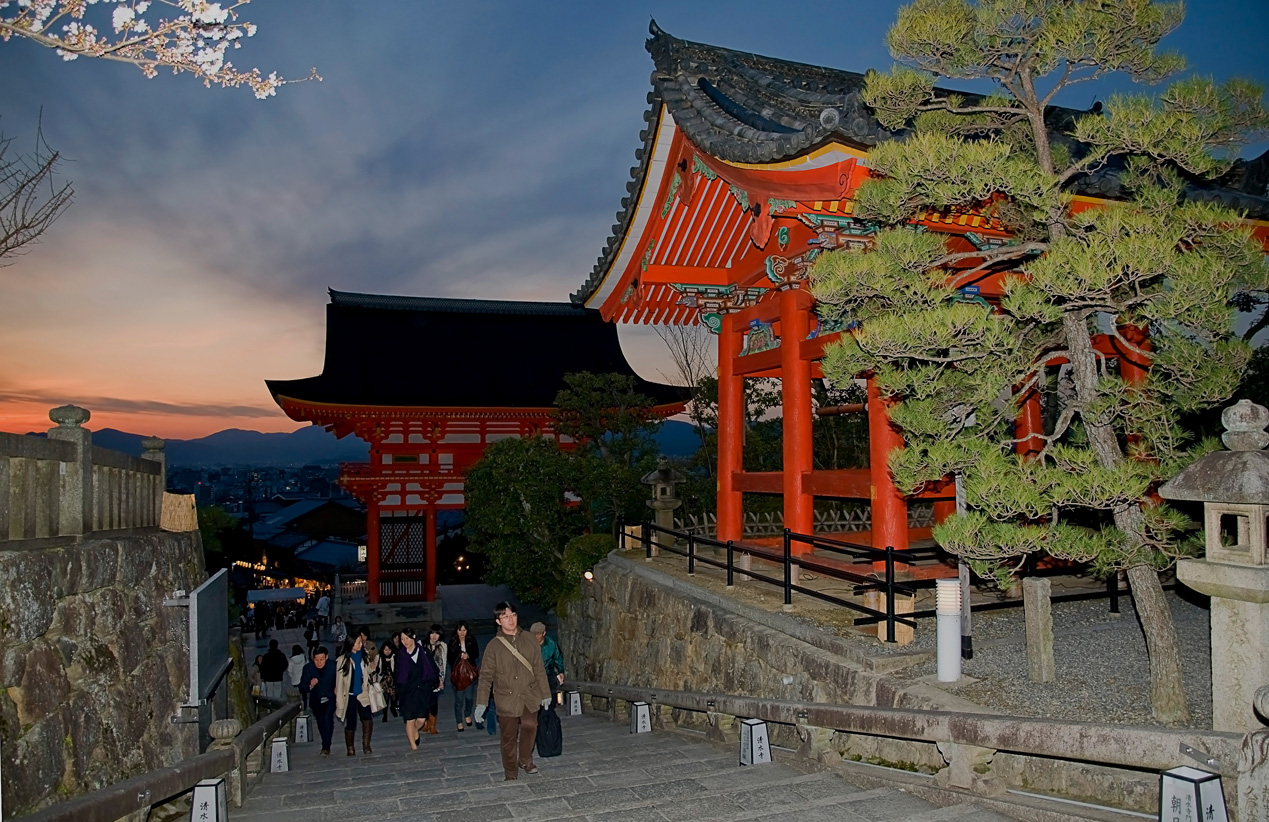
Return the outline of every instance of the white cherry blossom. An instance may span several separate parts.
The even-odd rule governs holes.
[[[240,49],[242,38],[255,35],[256,25],[238,19],[240,10],[251,0],[235,0],[226,4],[195,0],[0,0],[0,41],[6,42],[13,36],[25,37],[53,50],[66,61],[83,56],[131,63],[138,66],[148,78],[156,75],[159,68],[169,68],[175,73],[188,72],[202,79],[205,86],[249,87],[261,100],[275,95],[278,87],[289,82],[274,72],[264,75],[259,69],[239,70],[225,58],[228,48]],[[322,80],[314,68],[304,79]],[[89,16],[98,21],[101,29],[86,21]],[[151,19],[145,16],[153,8],[158,11]],[[158,16],[164,12],[174,16]]]

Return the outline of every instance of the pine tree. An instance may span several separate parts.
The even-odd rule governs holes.
[[[1160,721],[1187,720],[1177,637],[1158,574],[1178,557],[1198,549],[1183,537],[1185,517],[1155,501],[1151,490],[1198,455],[1177,422],[1178,415],[1224,402],[1236,387],[1251,352],[1232,330],[1237,297],[1269,288],[1263,252],[1235,212],[1186,196],[1186,182],[1227,172],[1246,138],[1267,126],[1261,89],[1243,81],[1179,80],[1158,96],[1112,96],[1100,112],[1070,112],[1050,107],[1056,95],[1073,84],[1119,70],[1146,84],[1159,82],[1184,69],[1182,57],[1157,50],[1159,41],[1182,22],[1183,4],[1128,0],[917,0],[901,10],[887,41],[900,66],[868,76],[865,100],[897,138],[874,147],[868,162],[877,175],[858,190],[855,215],[877,225],[870,252],[826,254],[813,273],[815,295],[836,314],[857,323],[825,359],[825,374],[837,380],[874,373],[908,444],[891,458],[891,471],[905,491],[952,474],[962,476],[968,510],[935,528],[942,547],[1001,577],[1033,552],[1091,563],[1101,573],[1126,570],[1150,654],[1152,710]],[[916,214],[949,208],[978,209],[1005,224],[1013,238],[997,248],[950,249],[946,235],[911,229]],[[1015,453],[1019,397],[1040,390],[1053,413],[1029,457]],[[1117,172],[1128,194],[1123,201],[1083,210],[1073,207],[1073,188],[1085,174]],[[1145,382],[1122,380],[1116,359],[1097,353],[1097,335],[1105,335],[1128,356],[1150,363]],[[994,80],[996,92],[979,98],[935,88],[935,78]],[[1003,283],[1003,295],[991,302],[969,298],[960,287],[993,275]]]

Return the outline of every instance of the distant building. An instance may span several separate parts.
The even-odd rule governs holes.
[[[504,438],[537,435],[555,437],[553,402],[569,372],[614,373],[635,377],[638,390],[655,400],[657,412],[667,416],[683,409],[687,390],[642,380],[633,372],[622,353],[615,326],[605,322],[598,311],[563,303],[401,297],[329,292],[325,362],[321,375],[301,380],[266,382],[275,400],[291,419],[319,424],[341,437],[352,434],[369,444],[369,462],[343,464],[339,483],[366,506],[367,588],[369,602],[435,600],[437,560],[437,511],[464,507],[464,475],[490,444]]]

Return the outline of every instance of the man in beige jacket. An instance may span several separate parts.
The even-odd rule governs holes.
[[[482,721],[490,699],[491,689],[495,699],[500,735],[505,780],[516,780],[519,768],[530,774],[539,772],[532,758],[536,737],[538,708],[550,706],[551,694],[537,640],[519,628],[516,608],[508,602],[499,602],[494,610],[499,633],[487,644],[483,657],[475,696],[476,706],[472,716],[476,722]]]

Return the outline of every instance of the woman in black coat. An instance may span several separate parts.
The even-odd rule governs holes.
[[[438,672],[430,654],[422,643],[417,642],[414,632],[407,629],[401,636],[401,647],[395,655],[396,687],[401,715],[404,720],[408,740],[411,750],[417,750],[419,734],[428,718],[429,697],[437,685]]]
[[[459,621],[448,647],[448,668],[452,673],[460,661],[466,659],[478,668],[479,646],[466,621]],[[474,678],[464,689],[458,689],[458,683],[454,683],[455,690],[454,713],[458,731],[463,731],[465,727],[473,724],[472,713],[474,704],[476,680]]]

